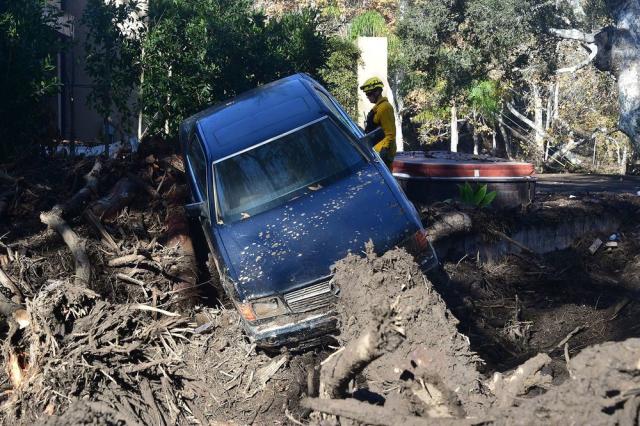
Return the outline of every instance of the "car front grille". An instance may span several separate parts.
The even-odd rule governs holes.
[[[284,298],[287,304],[294,313],[305,312],[333,304],[337,298],[332,286],[331,281],[326,281],[297,290],[285,294]]]

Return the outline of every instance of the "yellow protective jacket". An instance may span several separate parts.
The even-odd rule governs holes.
[[[385,162],[392,162],[397,150],[396,143],[396,135],[395,120],[393,108],[386,97],[381,97],[373,107],[370,113],[373,117],[369,117],[374,125],[374,128],[381,127],[384,132],[384,138],[373,147],[379,154],[384,148],[388,149],[387,154],[387,158],[384,158]]]

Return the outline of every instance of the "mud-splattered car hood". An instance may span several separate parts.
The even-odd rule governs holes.
[[[229,273],[242,300],[250,300],[260,297],[284,293],[298,288],[329,274],[331,265],[349,252],[357,253],[363,250],[366,242],[371,238],[377,251],[382,252],[400,243],[418,230],[419,225],[403,208],[374,164],[366,163],[357,172],[327,186],[314,190],[310,189],[302,195],[278,207],[242,221],[219,227],[220,235],[227,253]]]

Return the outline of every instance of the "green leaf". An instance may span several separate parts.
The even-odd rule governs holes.
[[[483,201],[487,192],[487,185],[485,184],[478,189],[474,195],[473,200],[473,204],[477,206]]]
[[[481,201],[480,206],[482,208],[489,206],[494,200],[497,196],[497,192],[496,191],[492,191],[488,193],[487,193],[483,200]]]
[[[462,202],[467,204],[472,203],[473,199],[473,190],[469,182],[465,182],[465,184],[461,186],[459,184],[459,188],[460,192],[459,194]]]

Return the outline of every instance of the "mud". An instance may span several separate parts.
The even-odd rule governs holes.
[[[338,308],[342,322],[340,340],[351,341],[358,337],[360,331],[365,330],[383,305],[398,304],[406,306],[402,313],[403,333],[406,337],[394,352],[383,356],[369,365],[363,373],[359,387],[353,394],[365,394],[377,401],[386,400],[396,389],[388,384],[399,382],[402,374],[408,367],[411,354],[420,349],[428,351],[433,358],[433,369],[448,388],[455,391],[459,399],[471,414],[477,411],[485,399],[479,386],[479,374],[476,367],[482,362],[470,349],[468,339],[457,331],[458,322],[448,309],[440,296],[421,272],[411,256],[401,249],[394,249],[378,257],[369,250],[364,257],[352,255],[336,263],[334,280],[340,289],[341,302]]]
[[[608,248],[603,245],[594,255],[588,249],[596,238],[607,242],[610,234],[594,233],[584,234],[567,249],[540,256],[529,253],[514,253],[492,263],[482,263],[470,257],[444,263],[450,280],[438,287],[449,307],[461,321],[460,330],[470,338],[474,350],[478,352],[487,363],[483,371],[502,370],[514,367],[539,351],[550,351],[555,358],[562,358],[562,348],[554,347],[576,328],[581,329],[569,342],[569,353],[573,355],[587,346],[609,340],[622,340],[629,337],[640,337],[640,331],[636,319],[640,311],[637,261],[640,251],[640,228],[630,221],[616,230],[616,247]],[[560,375],[566,374],[561,367]]]
[[[534,398],[522,400],[517,407],[499,413],[499,424],[534,425],[562,424],[617,425],[637,425],[640,420],[640,380],[638,376],[640,369],[640,339],[635,338],[619,343],[608,342],[585,349],[569,362],[568,367],[573,377],[559,386],[550,389],[544,394]]]
[[[74,285],[74,259],[62,239],[42,226],[37,215],[72,195],[83,185],[82,177],[92,166],[93,160],[37,160],[28,167],[19,164],[2,166],[15,180],[0,180],[0,193],[16,188],[0,226],[0,265],[25,294],[29,326],[21,329],[10,319],[2,321],[0,420],[8,424],[288,424],[321,418],[300,406],[301,397],[317,396],[321,364],[338,347],[321,347],[301,352],[264,353],[255,347],[242,333],[239,317],[217,286],[217,279],[207,266],[201,236],[193,229],[198,268],[196,285],[199,299],[185,298],[180,286],[184,256],[173,245],[166,219],[171,195],[180,191],[181,173],[167,161],[152,159],[142,161],[147,189],[129,200],[128,206],[103,218],[104,228],[116,243],[116,249],[82,216],[69,219],[69,225],[85,240],[94,275],[86,287]],[[510,235],[522,227],[565,221],[569,214],[615,214],[619,219],[618,246],[591,254],[587,250],[596,237],[607,241],[609,234],[586,233],[564,250],[542,255],[518,251],[489,264],[472,257],[448,259],[444,266],[450,280],[429,282],[408,254],[398,248],[378,257],[371,250],[336,262],[334,282],[341,290],[339,346],[355,341],[384,307],[397,306],[394,325],[403,337],[398,347],[369,364],[350,386],[348,397],[389,409],[392,415],[467,417],[469,421],[502,424],[638,424],[640,378],[640,328],[636,322],[640,311],[640,230],[634,222],[639,205],[633,197],[590,196],[586,199],[547,198],[523,211],[488,216],[473,212],[474,230],[490,240],[496,236],[483,231],[491,227]],[[499,406],[491,384],[494,373],[512,374],[512,370],[539,353],[547,353],[552,361],[537,374],[546,378]],[[119,180],[141,164],[141,157],[111,162],[94,198],[104,197]],[[142,261],[124,266],[109,265],[114,258],[133,254]],[[425,397],[425,389],[439,391],[443,402],[437,404]],[[118,278],[119,273],[134,278],[134,282]],[[188,230],[182,222],[181,236]],[[348,419],[333,419],[349,425]]]

